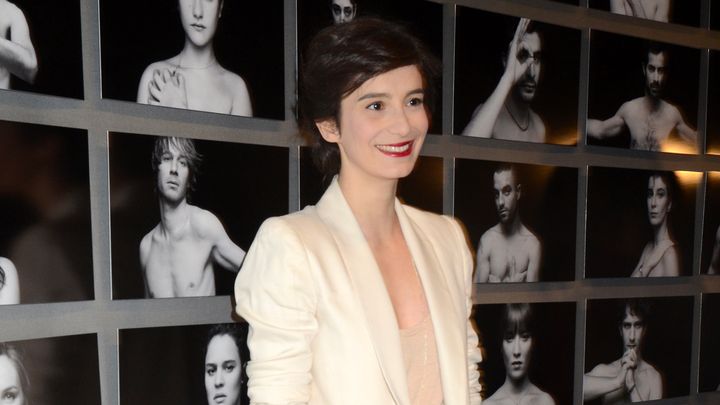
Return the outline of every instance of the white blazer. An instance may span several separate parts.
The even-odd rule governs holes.
[[[247,370],[249,376],[248,393],[252,404],[410,405],[408,390],[398,327],[393,307],[377,264],[364,236],[335,179],[316,206],[309,206],[297,213],[265,220],[258,232],[235,282],[236,312],[250,324],[248,340],[251,357]],[[444,405],[480,404],[478,363],[481,359],[477,336],[470,322],[472,259],[461,227],[451,218],[421,211],[396,201],[395,207],[404,237],[414,261],[426,296],[436,339],[444,401]]]

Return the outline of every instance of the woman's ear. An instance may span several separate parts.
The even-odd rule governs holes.
[[[335,119],[326,119],[322,120],[314,121],[321,135],[325,141],[332,143],[337,143],[340,137],[339,130],[338,126]]]

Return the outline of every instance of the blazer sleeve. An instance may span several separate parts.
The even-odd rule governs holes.
[[[300,237],[284,218],[270,218],[264,222],[258,232],[235,282],[236,312],[249,323],[248,346],[252,355],[247,367],[248,380],[248,394],[252,404],[307,404],[311,394],[311,371],[312,361],[311,344],[317,329],[315,311],[317,300],[306,250]]]
[[[472,281],[473,261],[462,226],[456,220],[452,220],[453,225],[458,239],[458,246],[461,251],[463,275],[465,283],[465,294],[467,325],[467,361],[468,371],[469,397],[471,405],[479,405],[481,402],[481,388],[479,368],[479,364],[482,360],[482,355],[479,346],[478,336],[474,327],[474,323],[471,318],[472,306],[472,295],[473,285]]]

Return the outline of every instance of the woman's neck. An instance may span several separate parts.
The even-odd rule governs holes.
[[[667,225],[667,222],[663,222],[663,223],[653,229],[654,236],[653,241],[655,245],[656,245],[665,240],[671,239],[670,238],[669,233]]]
[[[388,180],[370,179],[366,177],[354,176],[341,172],[338,179],[340,188],[367,240],[372,243],[388,238],[400,227],[394,207],[397,184],[397,180]]]
[[[201,47],[197,47],[188,40],[186,40],[185,45],[178,57],[178,67],[190,69],[205,69],[210,67],[217,63],[212,45],[209,45]]]

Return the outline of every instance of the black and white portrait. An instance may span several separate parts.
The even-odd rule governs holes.
[[[455,196],[455,207],[454,214],[466,225],[472,246],[477,248],[475,282],[508,282],[561,281],[573,280],[575,269],[577,178],[577,169],[568,168],[474,160],[456,159]]]
[[[696,192],[703,175],[699,172],[677,172],[591,167],[589,171],[587,213],[587,232],[585,274],[586,278],[649,277],[686,276],[692,274]]]
[[[148,2],[138,1],[102,0],[100,4],[102,60],[102,93],[104,98],[134,101],[144,104],[244,116],[284,119],[283,3],[275,1],[244,2],[217,0],[164,0]],[[134,29],[126,28],[131,20]]]
[[[267,146],[255,146],[214,141],[204,141],[175,137],[156,137],[130,134],[110,133],[110,183],[113,290],[114,298],[157,298],[222,295],[231,293],[232,283],[258,227],[265,218],[286,213],[288,205],[288,166],[287,149]]]
[[[580,60],[580,31],[555,25],[458,6],[456,36],[454,133],[467,136],[517,141],[573,145],[577,143],[577,125]]]
[[[708,154],[720,155],[720,51],[715,50],[711,50],[710,55],[708,85],[707,125],[706,149]],[[716,14],[720,14],[719,10]]]
[[[591,31],[587,138],[588,144],[651,151],[678,153],[697,153],[698,137],[697,130],[700,50],[599,31]]]
[[[249,358],[246,344],[247,324],[228,323],[223,324],[165,327],[120,330],[119,348],[120,364],[120,405],[137,405],[165,403],[195,405],[247,405],[245,366]],[[172,367],[160,367],[170,363]]]
[[[101,404],[98,365],[98,353],[97,338],[95,334],[88,334],[8,342],[0,342],[0,403],[10,405],[30,405],[35,404],[64,405],[70,402],[80,404]]]
[[[302,62],[301,56],[309,40],[324,27],[350,21],[357,17],[377,17],[404,25],[426,45],[438,60],[442,60],[443,52],[443,4],[425,0],[297,0],[298,28],[298,61],[300,70]],[[441,98],[442,93],[439,87],[435,90],[437,95],[431,121],[430,133],[438,134],[442,133]]]
[[[720,294],[715,293],[711,294],[703,294],[702,299],[702,309],[701,326],[699,376],[699,392],[709,392],[720,391],[720,344],[720,325],[717,320],[720,312]]]
[[[540,405],[571,404],[573,396],[573,382],[575,335],[575,303],[514,303],[502,304],[474,305],[473,315],[479,331],[479,336],[483,350],[482,375],[484,405],[499,405],[513,403],[530,403]]]
[[[720,207],[720,172],[708,172],[707,177],[705,201],[704,219],[702,245],[701,274],[720,275],[720,210],[717,209]]]
[[[689,395],[693,315],[693,297],[679,297],[614,299],[589,300],[587,306],[585,365],[585,374],[583,378],[583,397],[586,404],[620,404]]]
[[[0,279],[0,304],[35,303],[87,300],[93,299],[92,237],[90,219],[90,192],[89,187],[87,134],[85,130],[0,121],[0,172],[7,174],[0,177]]]
[[[698,27],[700,22],[701,6],[701,0],[590,0],[588,5],[592,8],[609,11],[616,14],[650,20],[660,22],[667,22],[688,25]]]
[[[398,184],[398,197],[405,203],[428,211],[443,214],[443,158],[424,156],[419,156],[415,167],[410,175],[400,180]],[[331,177],[324,176],[313,163],[311,151],[309,147],[302,147],[300,151],[300,207],[316,204],[331,181]]]
[[[75,98],[83,98],[83,82],[80,15],[80,1],[74,0],[61,2],[50,0],[0,0],[0,89],[12,89]]]

